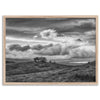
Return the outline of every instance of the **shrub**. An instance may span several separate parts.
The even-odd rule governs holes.
[[[34,62],[39,63],[39,62],[44,63],[48,62],[46,61],[48,60],[44,57],[36,57],[35,59],[34,57]]]

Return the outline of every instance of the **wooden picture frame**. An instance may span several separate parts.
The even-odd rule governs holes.
[[[43,16],[45,15],[39,16],[24,16],[20,15],[22,16],[3,16],[3,84],[6,85],[97,85],[98,83],[98,16],[96,15],[74,15],[70,16],[66,15],[60,15],[54,16],[56,15],[48,16]],[[7,26],[6,19],[9,18],[70,18],[68,19],[72,18],[75,19],[73,18],[77,19],[78,17],[78,19],[85,18],[83,19],[88,18],[92,18],[96,19],[96,27],[95,32],[96,30],[96,36],[95,34],[96,38],[96,42],[95,40],[96,44],[95,43],[96,51],[96,56],[95,60],[96,58],[96,63],[95,67],[96,71],[95,78],[95,82],[6,82],[6,24]]]

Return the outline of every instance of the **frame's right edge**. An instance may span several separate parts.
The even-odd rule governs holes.
[[[94,17],[96,18],[96,84],[98,84],[98,16]]]

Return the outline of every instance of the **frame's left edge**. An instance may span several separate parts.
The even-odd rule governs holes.
[[[2,73],[3,77],[3,82],[2,82],[4,86],[6,83],[6,71],[5,73],[6,67],[6,58],[5,60],[6,56],[5,54],[6,50],[5,51],[6,43],[6,29],[5,31],[6,27],[6,16],[2,16],[3,20],[3,24],[2,22],[3,26],[3,47],[2,45],[3,49],[3,52],[2,50],[3,54],[3,58],[2,56],[3,60],[3,75]]]

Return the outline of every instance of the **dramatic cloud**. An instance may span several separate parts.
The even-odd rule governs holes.
[[[93,57],[91,58],[95,57],[95,46],[83,45],[80,46],[76,45],[70,46],[72,45],[68,46],[67,44],[56,44],[40,45],[40,44],[32,46],[32,47],[25,45],[27,46],[21,46],[17,44],[9,46],[9,50],[6,53],[6,57],[12,57],[13,59],[13,57],[17,58],[15,57],[20,58],[33,58],[37,56],[45,56],[49,59],[57,59],[59,58],[64,59],[79,58],[89,58]]]
[[[12,44],[14,45],[10,45],[9,48],[10,51],[16,50],[17,51],[26,51],[30,49],[30,46],[29,45],[25,46],[21,46],[18,44]]]
[[[41,37],[47,39],[52,39],[56,37],[57,37],[58,32],[57,34],[56,30],[50,29],[46,30],[45,30],[41,32],[40,33]]]
[[[77,20],[78,25],[81,25],[81,27],[96,27],[96,20],[94,19],[84,19],[80,20]]]
[[[14,51],[9,51],[7,55],[6,53],[6,57],[9,58],[9,57],[12,58],[28,58],[28,59],[36,57],[35,56],[34,54],[31,50],[23,51],[24,52],[20,51],[12,50]]]
[[[6,57],[19,58],[33,58],[37,56],[44,56],[48,58],[49,59],[65,59],[70,60],[73,58],[95,58],[95,49],[96,31],[96,20],[92,18],[48,18],[50,19],[46,18],[20,19],[7,19],[6,32],[7,36],[6,37],[6,45],[7,49],[6,53]]]
[[[72,57],[70,58],[77,57],[82,57],[80,58],[84,57],[88,58],[89,57],[94,57],[95,55],[95,46],[90,46],[88,45],[84,46],[86,45],[80,46],[68,46],[65,44],[66,45],[62,44],[63,45],[59,44],[55,44],[57,45],[53,45],[52,47],[44,48],[38,51],[33,52],[36,54],[43,55],[52,56],[59,55],[64,56],[64,55]]]
[[[78,57],[83,58],[95,57],[95,46],[82,46],[71,50],[70,54],[72,58],[73,57],[77,57],[76,58]]]
[[[92,35],[96,35],[96,31],[93,30],[91,31],[84,32],[85,35],[90,35],[88,36]]]
[[[38,36],[39,38],[39,33],[41,33],[41,35],[45,38],[47,38],[48,35],[48,38],[51,38],[56,36],[56,31],[54,30],[57,30],[57,35],[59,35],[59,36],[63,34],[66,35],[72,35],[70,34],[74,35],[81,34],[79,35],[83,34],[83,32],[92,30],[94,29],[95,31],[96,24],[96,20],[92,18],[32,18],[28,19],[30,18],[25,19],[19,18],[13,18],[15,19],[8,18],[6,24],[7,22],[6,29],[6,34],[7,36],[11,36],[19,38],[32,39],[33,36]],[[43,31],[43,35],[42,33]],[[55,34],[52,34],[53,33]]]
[[[38,44],[36,45],[35,45],[32,47],[30,48],[33,50],[40,50],[45,48],[45,49],[49,47],[52,47],[54,45],[52,44],[44,45]]]
[[[57,45],[53,45],[53,46],[46,48],[41,49],[43,50],[37,51],[36,50],[35,54],[46,55],[51,55],[49,56],[54,55],[60,55],[61,49],[61,47],[58,43]]]

